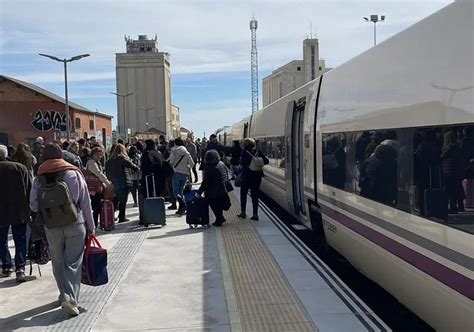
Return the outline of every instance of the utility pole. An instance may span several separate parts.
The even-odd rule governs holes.
[[[251,85],[252,107],[252,114],[258,111],[258,56],[256,40],[256,32],[258,24],[254,16],[250,22],[251,38]]]
[[[68,95],[67,72],[67,63],[82,59],[82,58],[90,56],[90,54],[83,54],[72,57],[69,59],[63,58],[65,59],[61,59],[57,57],[51,55],[43,54],[38,54],[41,56],[49,58],[56,61],[61,62],[64,64],[64,68],[65,90],[65,104],[66,126],[66,138],[68,142],[70,139],[70,126],[71,122],[70,119],[69,104]]]
[[[126,98],[134,94],[134,92],[130,92],[125,94],[122,94],[114,92],[109,92],[112,94],[117,96],[118,97],[122,98],[123,119],[124,127],[126,128],[119,128],[122,129],[125,135],[126,140],[128,143],[128,121],[126,121],[127,117],[126,106],[125,102],[125,98]]]
[[[142,110],[146,112],[146,131],[148,132],[149,127],[148,112],[155,109],[153,108],[155,107],[150,107],[146,108],[140,108],[138,109]]]

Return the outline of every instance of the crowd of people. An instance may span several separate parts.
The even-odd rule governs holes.
[[[70,142],[47,142],[39,136],[32,146],[22,143],[16,147],[0,145],[0,181],[6,190],[0,191],[0,252],[2,263],[2,277],[10,277],[15,271],[17,283],[26,281],[25,270],[28,242],[26,225],[30,225],[31,233],[30,246],[32,240],[43,237],[47,242],[51,256],[53,272],[59,292],[58,304],[71,316],[79,315],[78,302],[85,239],[94,235],[99,223],[102,200],[113,197],[115,209],[118,213],[118,223],[126,222],[127,199],[131,193],[134,205],[142,208],[144,198],[154,195],[164,197],[171,203],[168,207],[180,216],[186,213],[184,189],[199,181],[197,164],[204,175],[196,197],[204,195],[216,217],[213,226],[221,226],[225,221],[223,211],[230,208],[229,189],[229,177],[235,178],[238,173],[241,187],[241,211],[238,217],[245,219],[247,194],[250,190],[253,206],[252,220],[258,220],[258,201],[263,165],[268,164],[268,159],[257,149],[254,139],[244,139],[243,150],[237,141],[231,151],[231,171],[225,163],[225,150],[214,135],[210,135],[209,141],[177,138],[168,142],[163,135],[157,141],[150,139],[143,141],[133,136],[129,144],[119,140],[107,150],[93,137]],[[11,229],[15,246],[14,264],[8,248],[8,234]],[[90,185],[87,176],[93,176],[101,185],[99,189]],[[154,193],[145,182],[150,174],[154,180]]]

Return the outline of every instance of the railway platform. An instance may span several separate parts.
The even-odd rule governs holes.
[[[272,211],[261,202],[260,221],[240,220],[236,216],[239,211],[238,192],[238,187],[232,196],[232,207],[226,214],[227,222],[221,227],[189,229],[185,222],[185,217],[175,217],[170,211],[165,228],[153,227],[145,228],[138,225],[138,208],[128,207],[129,223],[119,224],[113,232],[98,232],[99,240],[109,253],[109,284],[97,287],[81,286],[80,304],[81,314],[73,318],[68,317],[57,305],[57,292],[50,263],[41,267],[42,276],[38,275],[38,269],[33,265],[33,274],[24,284],[17,284],[14,278],[0,279],[0,331],[32,330],[83,331],[137,331],[142,330],[165,331],[389,331],[388,327],[323,263],[293,235]],[[13,250],[13,240],[9,243]]]

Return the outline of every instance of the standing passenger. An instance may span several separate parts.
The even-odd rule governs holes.
[[[131,170],[138,170],[138,167],[132,163],[127,154],[125,146],[122,144],[117,144],[114,149],[110,159],[107,161],[106,170],[107,177],[111,180],[114,186],[118,201],[119,217],[118,223],[121,223],[127,221],[126,216],[126,207],[128,196],[133,185],[131,174]]]
[[[92,173],[101,181],[104,186],[110,185],[111,183],[104,173],[102,165],[100,161],[103,157],[104,153],[101,147],[96,147],[92,149],[90,158],[87,160],[86,169]],[[98,227],[98,220],[100,212],[101,206],[101,202],[104,197],[103,193],[95,192],[97,193],[90,193],[91,205],[93,212],[93,216],[95,227]]]
[[[17,282],[26,282],[24,270],[26,261],[26,252],[27,248],[26,239],[26,224],[29,220],[30,214],[28,203],[28,198],[31,187],[31,180],[30,173],[25,166],[19,163],[7,161],[8,154],[8,150],[6,146],[0,144],[0,182],[2,186],[0,193],[0,254],[2,262],[2,277],[9,277],[13,272],[13,266],[11,256],[8,247],[8,235],[10,227],[12,232],[15,249],[15,264],[16,278]]]
[[[242,183],[240,192],[241,212],[237,217],[244,219],[246,218],[246,207],[248,190],[249,191],[250,189],[253,209],[253,213],[251,220],[258,221],[258,202],[261,182],[264,175],[263,171],[263,167],[255,166],[253,165],[257,164],[255,159],[262,159],[258,162],[261,164],[267,165],[269,162],[268,158],[260,151],[256,147],[255,139],[250,138],[244,139],[244,148],[241,157],[240,162],[242,169]]]
[[[192,166],[192,171],[194,175],[195,179],[193,182],[191,179],[191,182],[196,183],[198,182],[198,174],[196,169],[197,159],[197,148],[195,144],[193,143],[192,139],[188,137],[186,140],[186,148],[190,154],[192,159],[194,163],[193,168]]]
[[[184,186],[187,180],[194,163],[188,151],[184,146],[184,141],[180,138],[176,138],[174,142],[175,146],[171,150],[169,160],[175,171],[173,178],[173,193],[178,201],[179,205],[178,210],[176,213],[177,215],[181,215],[185,214],[186,208],[185,203],[183,197],[183,192]]]
[[[93,235],[95,231],[88,189],[85,181],[79,169],[63,160],[60,147],[53,143],[48,143],[43,151],[44,163],[39,167],[38,175],[33,184],[30,196],[30,207],[33,212],[39,212],[46,226],[45,231],[51,252],[53,272],[60,293],[59,300],[64,311],[72,316],[77,316],[79,312],[78,305],[81,276],[81,269],[86,235]],[[67,187],[67,197],[63,196],[58,199],[70,199],[69,204],[65,204],[63,209],[64,215],[70,216],[76,214],[75,220],[68,224],[64,224],[64,218],[56,218],[43,214],[46,209],[39,195],[46,184],[57,183],[65,183]]]

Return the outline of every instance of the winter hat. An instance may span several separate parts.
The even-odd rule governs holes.
[[[62,151],[61,149],[57,144],[53,143],[47,143],[43,151],[43,160],[56,159],[62,159]]]

